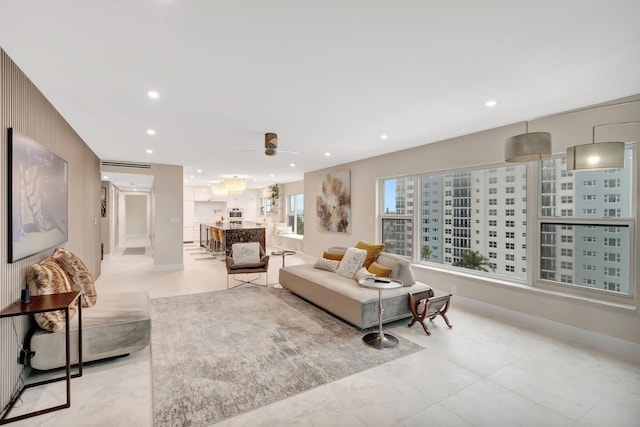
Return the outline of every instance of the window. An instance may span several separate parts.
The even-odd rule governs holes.
[[[510,220],[505,226],[503,220],[488,219],[504,217],[504,213],[495,207],[503,203],[495,195],[502,194],[505,188],[504,181],[514,182],[518,188],[526,184],[526,164],[501,168],[472,170],[438,175],[427,175],[411,178],[382,179],[383,196],[382,233],[386,251],[411,256],[408,250],[398,251],[399,241],[415,243],[412,239],[420,239],[413,246],[415,251],[428,246],[430,251],[429,261],[451,266],[478,270],[487,273],[525,279],[522,269],[526,264],[526,249],[520,249],[527,238],[510,230],[509,252],[518,265],[508,267],[502,263],[490,264],[487,259],[504,259],[506,252],[501,241],[494,240],[498,235],[504,235],[506,226],[515,227],[516,220]],[[526,208],[526,197],[508,198],[509,214],[512,218],[525,218],[526,214],[519,213]],[[437,221],[445,223],[444,227],[437,229],[422,227],[415,236],[399,230],[402,224],[409,224],[416,220],[421,224],[432,224]],[[411,213],[394,210],[398,200],[411,200],[417,209]],[[413,179],[413,191],[400,190],[400,181]],[[434,212],[431,208],[435,203],[450,207],[444,212]],[[436,248],[432,245],[436,238],[444,242],[443,247]],[[402,244],[403,248],[413,245]],[[494,239],[489,242],[489,235]],[[418,253],[414,258],[420,258]]]
[[[638,290],[631,287],[634,282],[631,254],[636,253],[634,236],[636,196],[631,159],[636,146],[626,148],[625,160],[628,164],[621,170],[568,172],[564,156],[553,157],[540,162],[487,168],[479,167],[438,174],[429,174],[380,179],[379,232],[387,251],[409,257],[415,262],[441,263],[448,268],[462,268],[478,270],[475,274],[502,276],[534,286],[561,287],[570,284],[572,291],[593,297],[593,291],[615,293],[624,295],[635,294]],[[421,260],[421,254],[428,245],[431,254],[428,261]],[[537,212],[527,211],[527,202],[536,199],[531,205],[540,206]],[[527,233],[528,221],[535,221],[529,231],[538,230],[536,234]],[[540,181],[535,185],[526,185],[536,177]],[[531,271],[533,266],[539,267],[539,271]]]
[[[548,186],[542,186],[541,198],[540,225],[545,234],[559,235],[561,247],[559,252],[548,251],[541,239],[541,265],[544,258],[556,259],[562,269],[568,270],[569,265],[573,267],[572,281],[565,282],[559,271],[544,270],[540,271],[541,278],[562,283],[570,283],[589,288],[624,294],[630,294],[630,258],[632,242],[631,230],[632,222],[633,191],[610,191],[614,189],[632,187],[632,169],[630,165],[631,148],[627,148],[625,155],[625,168],[616,170],[590,171],[567,173],[550,181]],[[562,158],[545,159],[541,165],[543,170],[563,170]],[[553,203],[558,201],[559,196],[559,203],[573,203],[570,207],[563,208]],[[554,213],[560,211],[561,218],[551,223]],[[552,189],[560,187],[564,194],[556,194]]]
[[[288,199],[287,214],[287,221],[289,226],[291,227],[295,234],[304,235],[304,194],[296,194],[294,195],[289,195]]]

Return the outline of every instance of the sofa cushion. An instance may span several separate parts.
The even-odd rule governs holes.
[[[369,266],[368,271],[373,275],[379,277],[388,277],[390,278],[392,274],[392,269],[390,268],[385,267],[377,263],[378,262],[374,262]]]
[[[314,268],[318,269],[332,272],[336,272],[338,268],[340,265],[340,261],[322,258],[321,258],[316,261]]]
[[[32,265],[27,268],[26,281],[31,294],[35,296],[71,292],[73,290],[67,275],[60,265],[51,257],[47,257],[37,263]],[[34,318],[37,324],[44,330],[55,332],[64,328],[65,324],[65,310],[54,311],[34,314]],[[77,312],[77,301],[72,304],[69,312],[70,318]]]
[[[347,248],[347,250],[336,272],[346,278],[352,279],[357,271],[362,267],[367,255],[367,250],[360,249],[353,247]]]
[[[391,278],[399,280],[403,282],[404,286],[411,286],[416,283],[409,260],[398,255],[382,252],[375,261],[382,266],[393,269],[392,270]]]
[[[383,244],[375,244],[367,241],[361,240],[355,246],[356,248],[366,250],[367,254],[366,258],[364,262],[364,267],[367,268],[375,261],[378,256],[384,249],[385,245]]]
[[[74,291],[80,291],[82,296],[82,307],[90,307],[96,304],[97,297],[96,289],[90,272],[80,258],[70,251],[61,247],[55,250],[53,254],[53,258],[62,268],[68,276],[71,286]]]
[[[324,250],[322,258],[326,259],[331,260],[341,261],[344,256],[344,253],[336,253],[325,251]]]
[[[151,306],[147,291],[115,293],[103,292],[97,304],[90,309],[82,311],[83,346],[82,344],[83,363],[127,354],[142,350],[149,345],[151,324],[150,313]],[[34,333],[30,340],[29,347],[35,354],[30,360],[32,369],[47,370],[65,366],[66,361],[65,346],[65,329],[54,333],[38,329]],[[72,364],[78,363],[78,315],[70,321],[70,355]]]

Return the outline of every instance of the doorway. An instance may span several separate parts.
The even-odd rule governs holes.
[[[120,229],[122,246],[127,248],[132,247],[146,247],[150,246],[150,198],[148,193],[123,193],[120,214]]]

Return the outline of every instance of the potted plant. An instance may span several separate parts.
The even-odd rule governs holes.
[[[269,186],[269,188],[271,191],[271,197],[274,201],[275,200],[279,199],[279,189],[278,184],[273,184]]]
[[[275,213],[276,211],[277,213],[277,201],[279,198],[279,189],[278,184],[273,184],[269,186],[269,188],[271,192],[271,211]]]

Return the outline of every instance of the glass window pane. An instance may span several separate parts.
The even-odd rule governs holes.
[[[629,294],[629,250],[630,246],[629,233],[629,227],[620,225],[613,226],[608,225],[551,224],[543,223],[542,228],[543,236],[548,236],[541,240],[540,251],[541,255],[540,272],[541,278],[624,294]]]
[[[410,177],[406,178],[398,178],[383,180],[383,214],[413,215],[413,178]]]
[[[297,194],[295,199],[296,207],[296,233],[300,235],[304,235],[304,194]]]
[[[516,165],[505,167],[461,172],[443,175],[423,176],[420,181],[422,205],[420,215],[421,260],[489,272],[522,279],[526,278],[526,197],[507,197],[506,194],[519,194],[526,195],[526,165]]]
[[[627,148],[625,152],[625,169],[577,172],[571,173],[566,171],[566,163],[564,157],[546,159],[541,164],[541,217],[609,218],[631,217],[631,191],[632,185],[631,148]]]
[[[396,219],[382,218],[382,241],[385,245],[385,252],[411,257],[412,255],[412,219]]]

